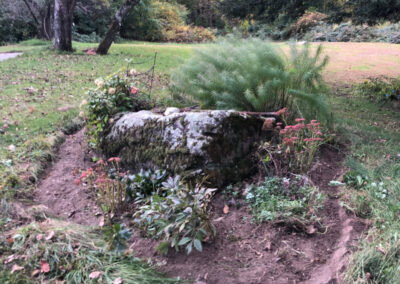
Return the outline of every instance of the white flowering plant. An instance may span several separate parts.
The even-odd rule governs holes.
[[[100,78],[95,80],[96,88],[89,90],[87,94],[88,99],[81,102],[81,107],[85,107],[87,110],[87,126],[89,137],[89,142],[92,147],[98,147],[101,143],[103,134],[109,130],[109,126],[112,124],[114,116],[118,113],[126,111],[137,111],[145,109],[151,109],[153,105],[148,94],[140,89],[137,85],[141,85],[136,78],[137,72],[133,69],[129,71],[120,71],[105,78]]]

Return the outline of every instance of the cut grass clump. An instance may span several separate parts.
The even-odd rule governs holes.
[[[89,228],[49,219],[42,223],[33,223],[16,231],[10,239],[0,245],[0,252],[8,254],[1,259],[0,270],[0,283],[42,283],[46,281],[64,281],[68,283],[112,283],[119,277],[123,283],[178,283],[178,279],[169,279],[156,272],[148,265],[144,264],[139,260],[128,254],[119,255],[105,250],[105,242],[101,237],[100,233]]]

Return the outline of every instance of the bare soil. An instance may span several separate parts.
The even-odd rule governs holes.
[[[75,134],[68,136],[66,140],[60,148],[57,161],[49,168],[47,173],[43,179],[39,184],[35,192],[35,202],[44,205],[49,209],[48,213],[58,216],[75,223],[86,225],[97,225],[100,220],[99,211],[92,197],[92,193],[80,185],[76,185],[74,182],[79,176],[80,170],[84,170],[92,166],[92,163],[86,159],[86,144],[84,138],[84,129]]]
[[[246,284],[257,283],[341,283],[341,276],[353,243],[357,241],[366,227],[362,221],[346,212],[340,207],[336,189],[328,186],[329,181],[339,178],[343,174],[342,165],[344,155],[327,147],[323,148],[310,173],[313,183],[328,195],[322,214],[324,230],[310,234],[285,227],[267,223],[259,225],[253,224],[246,206],[236,209],[231,207],[228,214],[223,214],[224,200],[223,194],[217,194],[211,206],[212,218],[217,230],[217,237],[212,243],[204,245],[203,253],[194,252],[189,257],[183,252],[170,252],[165,257],[156,253],[157,241],[141,237],[139,232],[135,231],[131,241],[131,248],[136,256],[150,261],[166,274],[196,281],[203,284],[224,283]],[[85,160],[86,153],[83,130],[69,137],[59,150],[59,158],[49,170],[48,174],[38,186],[35,196],[35,201],[47,206],[52,214],[76,223],[95,226],[99,224],[98,210],[89,192],[81,186],[74,184],[79,169],[85,169],[91,166],[90,162]]]
[[[223,214],[224,198],[218,194],[212,205],[214,223],[217,229],[217,238],[213,243],[205,246],[203,253],[194,252],[189,257],[183,252],[171,252],[166,256],[161,256],[154,253],[157,243],[152,240],[141,238],[138,233],[133,239],[132,248],[137,256],[161,265],[160,269],[170,275],[206,283],[235,283],[239,284],[274,283],[314,283],[318,284],[335,283],[341,283],[341,273],[346,265],[351,245],[358,240],[366,226],[361,220],[348,214],[340,207],[336,189],[327,185],[330,181],[339,178],[342,174],[341,164],[345,155],[325,147],[310,173],[313,183],[328,195],[322,214],[325,231],[315,233],[311,235],[280,226],[269,224],[256,225],[251,223],[251,217],[245,205],[236,211],[233,207],[227,215]]]

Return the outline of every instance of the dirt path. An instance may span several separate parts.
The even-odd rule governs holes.
[[[342,283],[342,274],[347,264],[350,253],[350,248],[358,239],[366,228],[365,223],[360,219],[352,215],[347,214],[345,210],[340,206],[340,200],[336,198],[337,190],[328,185],[331,180],[338,180],[343,176],[344,172],[335,160],[343,160],[345,155],[325,148],[321,154],[321,160],[315,164],[311,173],[311,178],[317,181],[320,190],[328,194],[329,198],[325,207],[330,208],[330,219],[326,225],[336,232],[336,239],[331,239],[334,241],[331,247],[327,247],[329,258],[323,263],[313,268],[309,279],[305,283],[327,284],[336,283]]]
[[[13,52],[9,53],[0,53],[0,62],[11,58],[14,58],[23,54],[24,53],[16,52]]]
[[[343,174],[341,164],[345,155],[325,147],[310,174],[312,180],[328,197],[322,213],[323,223],[327,230],[309,235],[286,227],[269,224],[256,225],[250,222],[251,217],[242,199],[242,206],[238,209],[231,207],[229,214],[223,214],[224,200],[223,194],[217,194],[212,204],[212,219],[217,231],[217,238],[211,243],[205,245],[203,253],[194,252],[190,257],[183,252],[170,252],[166,257],[156,254],[157,241],[141,237],[139,232],[135,231],[130,244],[136,256],[158,265],[158,269],[172,276],[178,276],[184,279],[192,279],[209,284],[229,283],[236,284],[264,284],[305,283],[318,284],[341,283],[343,269],[346,265],[351,245],[356,242],[365,228],[364,222],[348,214],[340,207],[336,189],[328,186],[330,181],[338,178]],[[69,137],[59,150],[59,158],[49,170],[47,175],[38,186],[36,193],[36,202],[46,205],[53,214],[79,224],[97,225],[100,219],[94,215],[98,212],[89,192],[74,183],[78,170],[87,168],[92,165],[85,160],[85,146],[83,130]]]
[[[99,210],[91,197],[91,193],[79,185],[76,185],[74,182],[79,175],[79,170],[83,170],[90,167],[91,163],[85,160],[85,149],[86,145],[84,139],[84,129],[75,134],[68,136],[66,140],[59,150],[58,159],[49,169],[47,175],[39,184],[35,193],[35,201],[48,207],[50,213],[76,223],[88,225],[97,225],[100,218],[95,216]]]

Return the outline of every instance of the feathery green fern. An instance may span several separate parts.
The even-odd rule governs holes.
[[[327,120],[329,116],[327,108],[323,100],[323,93],[327,91],[321,73],[328,62],[328,58],[322,58],[322,48],[318,47],[314,55],[312,54],[309,46],[307,45],[299,49],[295,44],[291,45],[291,55],[287,58],[283,52],[268,42],[258,39],[248,39],[244,40],[228,38],[221,41],[211,46],[196,50],[196,54],[179,68],[172,76],[173,84],[177,90],[192,97],[200,103],[202,108],[230,109],[263,112],[274,111],[287,106],[292,114],[312,119],[318,118]]]

